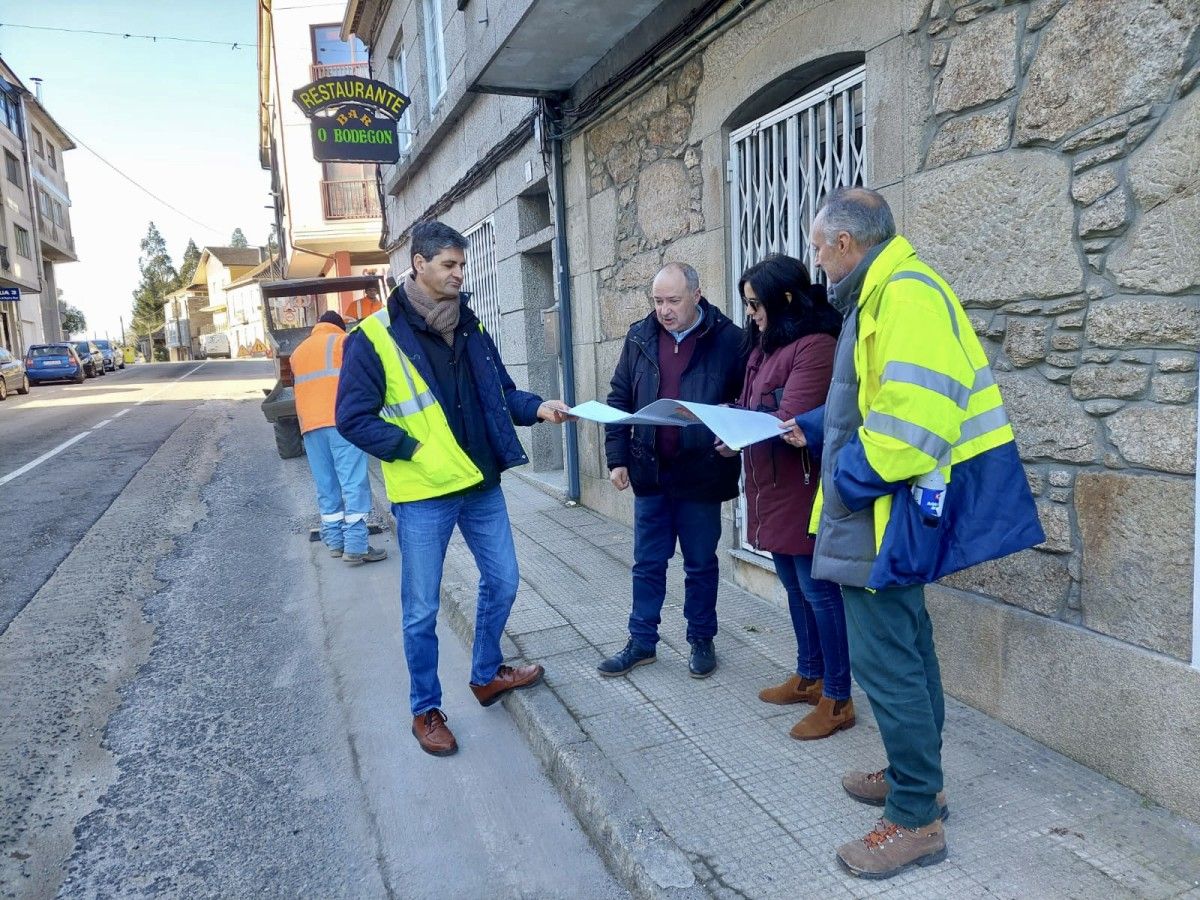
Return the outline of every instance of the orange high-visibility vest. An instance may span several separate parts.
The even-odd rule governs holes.
[[[341,311],[342,319],[360,321],[384,308],[382,301],[364,295],[341,303]]]
[[[346,333],[332,323],[318,322],[309,337],[302,342],[291,355],[290,362],[294,378],[295,403],[302,433],[335,425],[335,406],[338,382]]]

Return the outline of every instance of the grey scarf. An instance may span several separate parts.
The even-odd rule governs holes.
[[[414,277],[410,277],[405,286],[405,293],[410,304],[423,317],[430,328],[437,332],[448,345],[453,346],[454,332],[459,322],[461,304],[458,296],[442,300],[433,298],[422,289]]]

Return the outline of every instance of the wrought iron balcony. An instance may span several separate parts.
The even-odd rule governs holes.
[[[324,215],[327,220],[380,218],[381,212],[375,180],[332,180],[321,182],[321,187]]]

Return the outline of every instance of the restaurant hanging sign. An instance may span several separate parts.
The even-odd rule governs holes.
[[[408,97],[383,82],[352,76],[334,76],[320,79],[293,92],[293,100],[309,119],[314,157],[319,162],[369,162],[391,164],[399,159],[398,120],[411,101]]]

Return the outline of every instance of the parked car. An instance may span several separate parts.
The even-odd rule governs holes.
[[[228,336],[222,333],[203,334],[200,338],[200,349],[202,358],[231,358],[231,346]]]
[[[125,368],[124,358],[119,348],[115,347],[109,340],[96,339],[94,342],[101,351],[103,359],[104,367],[106,371],[114,371]]]
[[[40,383],[59,380],[69,380],[82,384],[87,376],[86,368],[73,343],[63,343],[39,344],[32,345],[26,350],[25,365],[26,373],[31,383]]]
[[[105,374],[103,356],[98,346],[93,341],[77,341],[74,346],[84,366],[86,377],[95,377]]]
[[[29,394],[30,382],[21,360],[17,358],[7,349],[0,347],[0,401],[6,399],[10,390],[22,394]]]

